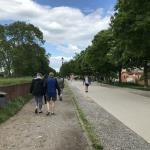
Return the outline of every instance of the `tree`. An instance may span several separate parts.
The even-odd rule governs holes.
[[[11,45],[8,41],[7,34],[7,28],[5,28],[5,26],[0,25],[0,61],[1,59],[0,64],[0,69],[1,67],[3,71],[4,70],[6,76],[9,76],[11,73],[12,68],[13,56],[13,50]]]
[[[127,0],[129,1],[122,0],[118,0],[116,7],[116,12],[114,16],[111,21],[111,24],[113,29],[113,33],[116,39],[121,41],[122,44],[124,48],[124,52],[126,55],[126,57],[135,58],[133,59],[142,60],[141,65],[143,65],[144,71],[144,84],[146,88],[148,84],[147,74],[148,70],[148,62],[150,59],[150,44],[149,40],[150,32],[150,12],[149,14],[150,6],[150,1],[146,0],[143,1],[139,0]]]
[[[36,27],[31,24],[28,24],[24,22],[18,22],[20,21],[7,25],[4,26],[0,25],[0,60],[1,58],[0,64],[0,68],[5,71],[5,74],[10,76],[13,72],[13,75],[17,76],[32,75],[36,73],[36,72],[40,72],[44,74],[50,72],[48,71],[52,69],[49,66],[49,59],[47,54],[46,56],[46,52],[45,50],[42,46],[44,43],[43,37],[43,33]]]
[[[18,76],[27,75],[32,75],[36,73],[36,72],[40,72],[44,73],[45,71],[48,72],[49,66],[48,67],[49,61],[45,53],[45,49],[40,46],[44,43],[43,37],[43,33],[36,27],[31,24],[27,24],[24,22],[16,22],[7,26],[8,32],[8,38],[13,48],[14,57],[13,58],[13,66],[14,74]]]
[[[110,80],[110,79],[114,73],[115,69],[114,65],[109,61],[109,53],[111,49],[112,45],[112,34],[110,29],[101,31],[97,34],[96,34],[92,42],[92,45],[87,48],[87,54],[86,58],[94,69],[101,77],[105,77],[106,80]]]
[[[70,76],[71,73],[74,73],[75,69],[74,68],[74,62],[75,61],[71,60],[68,62],[63,63],[60,69],[60,72],[61,76],[65,77],[66,76]]]

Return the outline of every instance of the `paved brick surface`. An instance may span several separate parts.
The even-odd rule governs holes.
[[[34,102],[33,100],[26,105],[25,106],[19,113],[4,123],[0,125],[0,150],[88,150],[89,148],[85,137],[79,123],[75,113],[75,109],[71,101],[71,100],[68,90],[67,92],[65,88],[63,100],[62,102],[58,101],[56,103],[56,115],[54,116],[47,116],[45,115],[46,111],[45,109],[43,114],[35,115],[33,111],[34,111]]]

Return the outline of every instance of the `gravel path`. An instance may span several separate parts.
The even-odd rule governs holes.
[[[65,89],[64,94],[63,100],[62,102],[58,101],[56,103],[56,115],[54,116],[47,116],[45,115],[46,111],[42,114],[37,115],[33,113],[34,106],[34,102],[33,100],[26,105],[25,106],[19,113],[4,123],[0,125],[0,150],[89,150],[88,144],[86,139],[81,128],[75,113],[75,109],[71,101],[69,93]]]
[[[69,84],[73,92],[80,107],[83,111],[88,120],[91,122],[95,130],[95,131],[100,139],[103,146],[104,146],[104,150],[150,150],[150,144],[147,143],[144,139],[139,136],[134,132],[114,117],[91,99],[87,96],[83,95],[80,90],[70,84]]]

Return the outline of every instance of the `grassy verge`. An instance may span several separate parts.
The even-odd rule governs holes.
[[[79,104],[78,104],[74,95],[70,89],[69,88],[67,84],[67,87],[66,87],[69,92],[70,90],[70,92],[72,95],[72,100],[77,110],[78,115],[77,115],[82,123],[81,125],[85,127],[82,128],[84,128],[87,134],[89,139],[90,139],[91,142],[93,147],[95,148],[93,149],[99,150],[103,150],[103,148],[99,141],[99,140],[92,126],[88,120],[86,118],[84,112],[80,109]]]
[[[102,83],[110,85],[124,88],[128,88],[140,90],[146,91],[150,91],[150,86],[146,88],[142,85],[133,83],[124,83],[114,82],[110,83],[106,82],[102,82]],[[99,83],[101,83],[100,81]]]
[[[26,83],[30,83],[32,81],[32,77],[25,77],[11,78],[4,78],[0,77],[0,86],[5,86],[16,85]]]
[[[143,85],[131,83],[119,83],[118,82],[110,84],[112,85],[125,88],[130,88],[139,90],[150,91],[150,87],[145,88]]]
[[[19,97],[14,100],[10,101],[9,101],[8,105],[4,108],[0,108],[0,123],[4,122],[5,121],[10,118],[10,117],[14,115],[32,98],[32,95],[29,94],[29,95],[23,97]]]

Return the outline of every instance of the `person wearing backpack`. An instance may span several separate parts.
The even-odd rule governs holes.
[[[91,83],[91,81],[90,77],[86,75],[83,80],[83,85],[85,85],[85,92],[88,92],[88,88]]]
[[[30,94],[31,92],[34,97],[36,102],[35,114],[36,113],[37,114],[38,113],[42,113],[42,109],[43,101],[44,90],[43,81],[41,73],[37,73],[36,77],[32,80],[31,86],[30,89]]]

